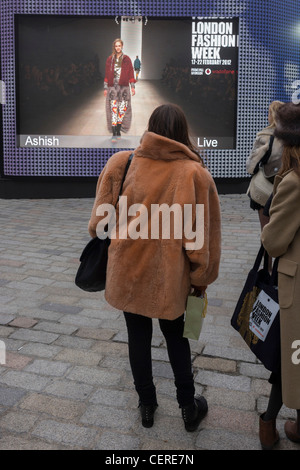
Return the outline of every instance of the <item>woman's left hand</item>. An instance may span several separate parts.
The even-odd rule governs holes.
[[[207,288],[207,286],[192,286],[192,295],[195,295],[197,297],[203,297]]]

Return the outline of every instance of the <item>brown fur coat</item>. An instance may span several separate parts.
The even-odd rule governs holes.
[[[142,204],[148,209],[148,238],[142,238],[112,239],[109,249],[109,256],[105,294],[106,300],[114,307],[121,310],[154,318],[175,319],[185,312],[187,297],[190,291],[191,285],[202,286],[212,283],[218,276],[221,246],[220,208],[218,194],[213,180],[207,169],[203,167],[196,155],[183,144],[147,131],[143,137],[141,144],[136,150],[123,187],[122,196],[126,196],[128,209],[133,204]],[[195,204],[204,204],[204,243],[199,249],[186,249],[186,243],[192,241],[182,228],[183,237],[175,238],[173,229],[169,240],[160,233],[158,238],[151,237],[151,212],[152,204],[166,204],[170,207],[174,204],[179,204],[183,212],[184,204],[189,204],[193,209],[193,228],[195,232]],[[120,151],[109,159],[99,178],[96,191],[96,196],[89,224],[89,232],[92,237],[96,236],[97,225],[101,218],[96,215],[97,206],[104,203],[115,204],[117,200],[120,186],[127,161],[131,151]],[[137,212],[128,218],[128,227],[141,214]]]

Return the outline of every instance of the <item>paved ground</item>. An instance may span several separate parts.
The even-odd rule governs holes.
[[[1,231],[0,253],[0,338],[6,349],[6,363],[0,366],[0,450],[43,449],[167,450],[259,450],[258,429],[258,415],[265,410],[270,388],[267,371],[256,360],[230,325],[230,319],[245,278],[253,262],[259,246],[259,227],[257,214],[250,210],[246,195],[221,195],[223,226],[223,250],[219,280],[208,289],[209,301],[208,313],[199,342],[191,341],[197,390],[206,396],[209,406],[209,412],[196,433],[187,433],[184,429],[179,408],[175,399],[175,389],[163,339],[156,321],[153,340],[154,373],[158,391],[159,407],[156,413],[154,426],[150,429],[143,428],[141,424],[127,356],[126,332],[122,313],[110,307],[105,301],[102,293],[88,294],[78,289],[73,283],[78,264],[78,256],[89,237],[86,230],[92,204],[92,199],[46,200],[0,200]],[[286,418],[295,416],[295,412],[284,407],[277,422],[281,439],[277,449],[300,449],[299,445],[291,443],[285,436],[283,427]]]

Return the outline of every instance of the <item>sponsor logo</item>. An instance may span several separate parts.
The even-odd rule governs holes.
[[[293,364],[296,365],[300,364],[300,340],[294,340],[291,346],[292,349],[296,349],[295,350],[292,354],[291,359]]]

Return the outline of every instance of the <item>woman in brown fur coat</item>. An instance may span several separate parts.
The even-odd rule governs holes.
[[[195,390],[191,364],[191,353],[188,339],[183,338],[184,314],[188,295],[193,287],[197,295],[203,294],[207,285],[213,282],[218,276],[221,240],[219,199],[213,179],[190,142],[185,115],[179,107],[170,104],[157,107],[149,119],[148,130],[143,136],[140,146],[136,149],[123,186],[122,198],[126,198],[128,213],[126,231],[139,227],[134,236],[112,237],[109,249],[105,298],[114,307],[124,311],[128,331],[129,357],[136,389],[138,393],[143,426],[152,427],[154,412],[157,406],[156,391],[153,381],[151,356],[152,318],[157,318],[166,340],[169,357],[174,374],[178,401],[187,431],[194,431],[198,426],[200,421],[207,411],[207,404],[204,397],[194,397]],[[97,214],[98,205],[116,203],[125,167],[131,152],[121,151],[111,156],[98,180],[95,200],[89,224],[89,232],[93,238],[97,233],[97,225],[101,219]],[[172,228],[172,218],[157,230],[154,226],[152,209],[158,207],[179,208],[183,214],[185,208],[190,207],[190,231],[183,230],[183,222]],[[198,206],[203,209],[202,217],[196,217]],[[121,218],[118,214],[119,202],[117,208],[117,230]],[[164,229],[170,229],[169,236],[164,236]],[[178,228],[182,229],[178,236]]]
[[[272,257],[279,257],[278,270],[278,291],[280,310],[281,340],[281,377],[272,374],[272,390],[267,410],[260,418],[260,439],[264,448],[272,448],[279,438],[276,428],[276,417],[283,403],[288,407],[297,410],[297,422],[288,421],[284,424],[287,437],[293,441],[300,443],[300,296],[300,273],[299,269],[300,249],[300,104],[286,103],[278,110],[278,119],[275,134],[283,143],[282,167],[279,173],[275,178],[273,199],[270,210],[270,221],[264,228],[262,234],[262,241],[265,248]]]

